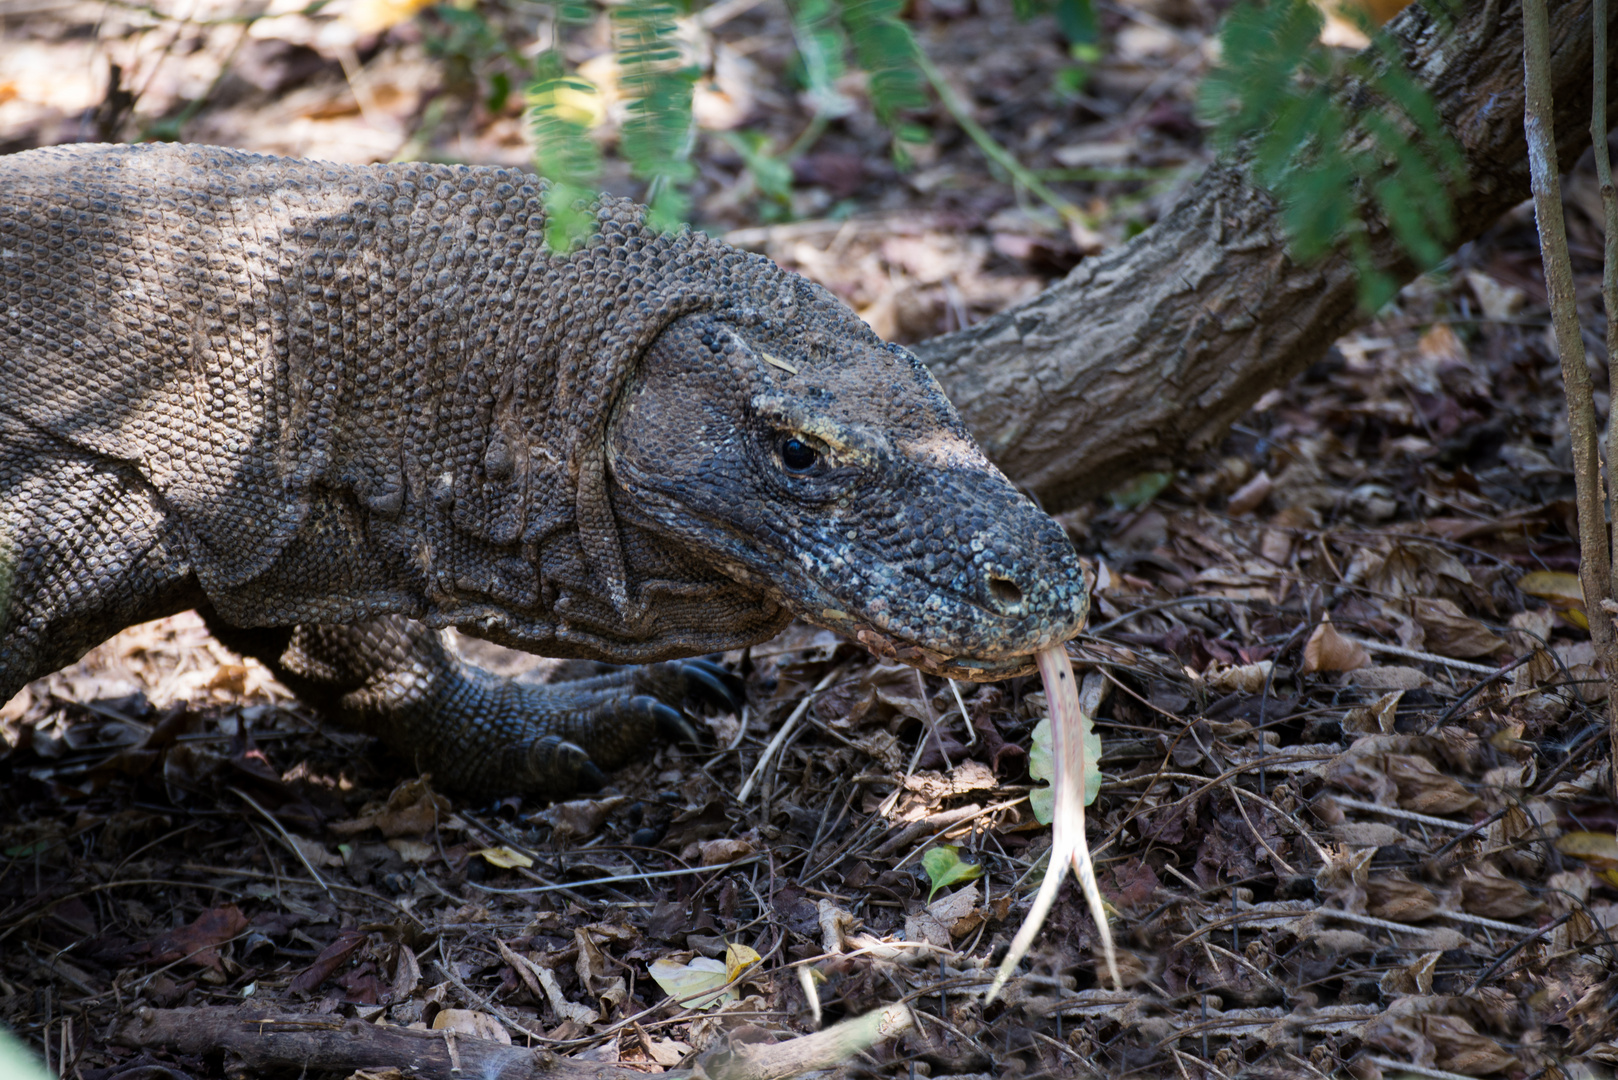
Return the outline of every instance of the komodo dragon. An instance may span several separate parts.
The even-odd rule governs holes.
[[[767,640],[796,615],[933,673],[984,681],[1030,670],[1032,652],[1076,634],[1088,607],[1079,561],[1064,532],[988,462],[927,370],[905,349],[884,343],[825,289],[694,231],[655,233],[633,203],[604,198],[590,242],[567,256],[544,244],[543,182],[515,170],[412,164],[353,167],[186,146],[71,146],[0,156],[0,701],[129,625],[196,606],[222,643],[263,661],[302,698],[372,732],[448,786],[471,792],[558,795],[593,786],[661,731],[682,730],[676,706],[687,694],[731,700],[721,669],[701,661],[666,662]],[[536,654],[650,665],[571,683],[535,685],[498,678],[446,652],[437,629],[447,627]]]

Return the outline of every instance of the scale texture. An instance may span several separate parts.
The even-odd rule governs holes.
[[[644,749],[655,733],[687,730],[675,706],[688,697],[734,707],[740,689],[717,665],[685,658],[762,641],[795,615],[851,636],[875,652],[958,678],[989,679],[1030,671],[1032,651],[1076,634],[1088,605],[1081,569],[1065,534],[986,460],[926,369],[905,350],[883,343],[826,290],[697,232],[654,233],[631,202],[603,200],[589,244],[560,256],[544,244],[543,183],[519,171],[417,164],[353,167],[195,147],[70,146],[0,157],[0,675],[0,700],[135,622],[197,606],[225,644],[265,661],[297,694],[370,731],[448,785],[482,793],[564,794]],[[542,655],[650,665],[544,687],[501,679],[455,659],[438,638],[445,626]]]

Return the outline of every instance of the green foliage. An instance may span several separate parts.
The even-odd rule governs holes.
[[[1036,725],[1032,737],[1029,754],[1028,767],[1031,778],[1044,783],[1029,792],[1030,807],[1036,819],[1042,824],[1051,824],[1054,816],[1054,789],[1051,783],[1055,775],[1052,723],[1048,715]],[[1091,805],[1099,793],[1101,778],[1099,762],[1103,749],[1099,733],[1094,727],[1092,717],[1084,715],[1081,734],[1084,746],[1084,792],[1082,799],[1084,805]]]
[[[840,9],[834,0],[791,0],[789,5],[804,82],[818,117],[836,118],[848,115],[855,107],[853,102],[837,89],[836,84],[846,71],[847,38],[839,18]]]
[[[1069,54],[1075,63],[1059,69],[1055,81],[1058,92],[1070,98],[1082,93],[1091,73],[1091,69],[1102,54],[1098,46],[1099,28],[1093,0],[1013,0],[1013,10],[1022,22],[1047,13],[1052,14],[1058,28],[1068,42]]]
[[[1111,492],[1108,497],[1114,508],[1121,510],[1133,510],[1148,503],[1165,489],[1173,481],[1173,472],[1154,471],[1138,474]]]
[[[1323,16],[1310,0],[1243,2],[1231,12],[1221,32],[1222,60],[1202,83],[1200,104],[1220,151],[1247,150],[1255,180],[1277,195],[1295,255],[1306,262],[1346,243],[1359,268],[1361,304],[1373,311],[1392,297],[1396,284],[1372,264],[1366,234],[1367,210],[1384,220],[1411,259],[1426,270],[1442,259],[1454,227],[1448,189],[1464,175],[1463,162],[1431,99],[1409,74],[1393,43],[1384,35],[1374,35],[1372,50],[1344,56],[1318,43]],[[1357,89],[1350,98],[1334,93],[1347,82]]]
[[[764,221],[773,222],[783,220],[790,214],[793,176],[791,167],[786,161],[772,153],[766,135],[754,132],[723,132],[722,137],[742,158],[755,189],[761,197],[757,215]]]
[[[923,108],[927,103],[924,79],[917,63],[918,47],[909,29],[899,18],[905,0],[842,0],[841,16],[857,61],[869,75],[868,96],[878,119],[903,141],[917,143],[927,141],[926,130],[902,121],[903,110]]]
[[[802,75],[816,114],[814,123],[789,149],[774,153],[762,138],[740,132],[724,136],[742,157],[762,201],[761,214],[776,221],[790,213],[791,160],[808,149],[828,122],[851,113],[855,105],[836,85],[854,61],[867,72],[870,106],[900,140],[924,141],[929,133],[903,121],[903,111],[928,104],[914,37],[899,17],[903,0],[789,0]],[[634,177],[645,182],[649,225],[670,230],[682,224],[689,208],[685,188],[696,175],[690,159],[695,134],[692,115],[693,88],[700,72],[683,61],[677,38],[676,7],[665,0],[625,0],[613,3],[569,0],[551,6],[558,42],[566,25],[588,22],[604,11],[611,24],[619,98],[625,107],[618,146]],[[602,176],[602,157],[591,130],[603,120],[599,90],[569,67],[558,44],[538,58],[527,94],[530,127],[535,141],[537,169],[554,184],[547,197],[548,241],[558,250],[568,250],[588,237],[593,221],[587,205]]]
[[[1019,20],[1027,21],[1037,16],[1049,13],[1053,15],[1059,29],[1071,46],[1093,45],[1098,40],[1099,30],[1093,0],[1013,0],[1013,10]]]
[[[538,73],[528,89],[528,114],[539,173],[551,181],[545,197],[547,215],[546,242],[553,251],[567,252],[582,243],[593,229],[594,220],[589,207],[601,169],[601,154],[589,132],[600,93],[585,79],[564,73],[560,59],[553,50],[539,57]]]
[[[983,870],[981,864],[968,863],[961,860],[957,846],[943,845],[925,851],[921,859],[922,870],[927,874],[931,886],[928,896],[929,904],[938,891],[949,886],[974,880],[982,876]]]
[[[658,0],[628,0],[611,10],[615,49],[620,69],[619,88],[628,105],[619,145],[635,176],[647,182],[648,224],[657,229],[674,229],[685,221],[689,202],[681,187],[695,176],[689,157],[693,138],[692,89],[699,72],[694,67],[682,66],[675,40],[675,8]]]

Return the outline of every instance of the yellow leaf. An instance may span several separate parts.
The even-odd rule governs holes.
[[[437,0],[358,0],[346,15],[346,21],[361,34],[381,32],[407,20]]]
[[[744,944],[727,943],[726,955],[725,959],[727,982],[732,981],[748,968],[761,962],[761,956],[752,948]]]
[[[726,964],[717,960],[699,956],[684,964],[664,958],[654,961],[649,966],[649,972],[660,988],[684,1008],[705,1009],[721,1001],[733,1001],[739,999],[735,988],[719,991],[729,980]]]
[[[1588,630],[1588,620],[1585,610],[1583,591],[1578,577],[1575,573],[1547,571],[1537,571],[1524,575],[1517,584],[1520,591],[1547,601],[1582,629]]]
[[[600,126],[607,119],[607,105],[604,94],[593,82],[577,75],[569,75],[547,81],[534,89],[529,95],[529,104],[540,112],[553,116],[557,119],[587,130]]]
[[[1599,876],[1618,887],[1618,835],[1607,833],[1576,831],[1563,834],[1554,843],[1560,853],[1584,860]]]
[[[481,849],[472,853],[475,856],[481,856],[488,862],[497,867],[505,869],[520,868],[530,868],[533,864],[533,860],[509,847],[501,846],[499,847]]]

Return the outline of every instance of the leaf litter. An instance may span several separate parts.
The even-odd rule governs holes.
[[[1291,386],[1268,393],[1210,454],[1061,515],[1097,575],[1092,627],[1066,652],[1101,749],[1084,751],[1088,829],[1045,827],[1047,692],[1027,680],[973,688],[919,678],[805,626],[725,660],[749,685],[744,714],[702,717],[715,736],[707,753],[668,747],[611,777],[617,791],[548,808],[511,800],[485,807],[445,798],[361,737],[328,727],[267,676],[214,644],[193,615],[134,628],[0,707],[0,1021],[51,1056],[52,1070],[102,1080],[140,1068],[216,1077],[218,1059],[133,1048],[113,1036],[140,1011],[249,1002],[265,1010],[459,1033],[652,1072],[760,1052],[822,1028],[858,1059],[842,1075],[1021,1076],[1600,1075],[1617,1065],[1618,826],[1604,748],[1606,706],[1578,595],[1567,439],[1530,215],[1519,211],[1456,257],[1453,278],[1421,280]],[[840,124],[791,169],[794,223],[759,227],[745,159],[705,126],[696,203],[707,224],[822,282],[898,341],[958,329],[1024,296],[1155,218],[1180,169],[1204,160],[1189,114],[1207,12],[1156,0],[1101,10],[1106,47],[1080,100],[1043,90],[1067,62],[1046,23],[1017,24],[992,5],[918,4],[928,47],[988,128],[1033,168],[1091,173],[1063,191],[1093,213],[1084,229],[1053,227],[948,134],[917,151],[917,170],[894,173],[875,134]],[[316,12],[266,18],[237,50],[238,27],[164,15],[64,6],[11,22],[0,66],[0,123],[7,148],[85,137],[104,90],[76,76],[113,56],[142,90],[121,134],[181,114],[197,85],[226,89],[190,116],[187,138],[347,160],[419,152],[480,161],[524,161],[518,107],[459,102],[405,23],[350,57]],[[783,147],[804,125],[784,73],[791,38],[758,10],[704,32],[726,63],[723,88]],[[1600,194],[1586,165],[1566,181],[1576,265],[1588,284],[1598,278]],[[719,977],[726,997],[692,1010],[654,976],[672,968]],[[1043,864],[1051,905],[1023,960],[1006,964],[1017,929],[1029,924]],[[1082,849],[1092,855],[1102,911],[1061,879]],[[168,51],[140,48],[150,17],[175,39]],[[466,122],[416,127],[434,100]],[[734,971],[733,948],[759,957]]]

